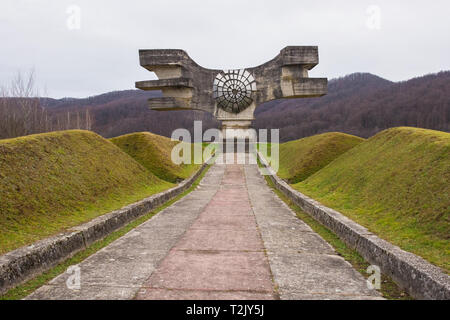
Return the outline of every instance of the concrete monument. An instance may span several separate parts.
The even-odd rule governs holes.
[[[288,46],[281,50],[275,58],[259,66],[237,70],[216,70],[203,68],[190,58],[185,51],[176,49],[139,50],[140,66],[157,74],[158,80],[142,81],[136,82],[136,88],[144,90],[162,90],[163,97],[149,99],[149,107],[154,110],[174,110],[187,109],[200,110],[212,113],[222,124],[222,132],[225,138],[244,137],[254,118],[254,112],[257,106],[268,101],[283,98],[296,98],[317,97],[325,95],[327,91],[327,78],[308,78],[308,71],[318,64],[318,48],[314,46]]]

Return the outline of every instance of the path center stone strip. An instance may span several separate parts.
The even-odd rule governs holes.
[[[178,243],[172,249],[156,271],[151,275],[137,295],[137,299],[247,299],[256,300],[277,298],[274,288],[268,261],[265,255],[263,243],[259,233],[248,195],[244,173],[243,165],[226,165],[225,173],[217,193],[213,197]]]

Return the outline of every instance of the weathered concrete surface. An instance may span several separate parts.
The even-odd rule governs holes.
[[[253,120],[253,110],[264,102],[276,99],[285,98],[318,97],[327,93],[327,78],[308,78],[308,71],[315,67],[319,61],[317,46],[289,46],[282,49],[276,57],[261,65],[247,69],[254,77],[257,85],[255,94],[251,97],[254,103],[249,107],[250,111],[245,111],[234,114],[218,108],[213,93],[213,86],[214,80],[221,70],[203,68],[190,58],[185,51],[176,49],[161,49],[139,50],[140,66],[157,74],[158,80],[142,81],[136,82],[135,87],[144,90],[162,90],[163,97],[149,99],[149,104],[152,109],[159,110],[195,109],[211,112],[220,119],[241,120]]]
[[[356,250],[369,262],[380,267],[381,271],[391,277],[399,286],[403,288],[412,296],[418,299],[439,299],[450,300],[450,276],[446,274],[439,268],[426,261],[418,256],[405,251],[378,237],[360,225],[338,212],[325,206],[301,193],[295,190],[273,173],[270,178],[274,183],[276,187],[306,212],[319,222],[331,230],[337,235],[347,244]],[[266,168],[269,168],[265,159],[259,153],[258,155],[261,162]]]
[[[381,299],[376,291],[368,290],[365,279],[346,262],[334,252],[332,248],[306,225],[295,217],[293,213],[267,186],[256,165],[220,165],[216,164],[208,172],[198,188],[138,227],[80,263],[81,279],[79,290],[68,289],[66,285],[69,274],[62,274],[30,295],[28,299],[250,299]]]
[[[219,190],[183,237],[139,291],[137,299],[335,299],[381,299],[379,293],[368,289],[365,279],[342,258],[336,255],[331,247],[305,224],[295,217],[293,213],[267,186],[256,165],[228,165]]]

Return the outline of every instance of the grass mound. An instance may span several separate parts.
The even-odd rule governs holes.
[[[110,141],[116,145],[159,178],[173,183],[178,182],[187,178],[197,170],[199,169],[199,165],[191,164],[186,164],[176,165],[171,160],[171,154],[172,148],[180,142],[176,141],[173,141],[169,138],[147,132],[141,132],[139,133],[132,133],[110,139]]]
[[[163,181],[147,170],[112,143],[96,134],[88,131],[72,130],[33,135],[12,139],[0,140],[0,254],[54,234],[126,205],[173,186],[170,182]]]
[[[280,153],[279,158],[280,164],[278,173],[279,177],[290,183],[296,183],[302,181],[324,167],[342,154],[365,140],[362,138],[338,132],[330,132],[287,142],[280,145]]]
[[[378,235],[406,250],[417,254],[448,271],[450,270],[450,137],[449,133],[423,129],[404,127],[385,130],[353,148],[304,181],[293,185],[296,189],[327,205],[340,211]]]

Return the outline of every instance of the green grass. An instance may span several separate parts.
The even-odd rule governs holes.
[[[90,220],[98,216],[172,187],[172,183],[161,180],[109,141],[92,132],[77,130],[64,131],[33,135],[12,139],[0,140],[0,254],[34,242]]]
[[[294,188],[326,205],[339,211],[384,239],[406,250],[414,253],[449,272],[450,264],[450,133],[415,128],[401,127],[385,130],[353,148],[302,182],[293,185]]]
[[[194,172],[199,169],[200,165],[198,164],[183,164],[177,165],[170,160],[173,147],[179,143],[178,141],[173,141],[169,138],[146,132],[141,132],[137,133],[133,133],[113,138],[109,140],[116,145],[155,175],[161,179],[167,181],[174,183],[178,182],[187,178]]]
[[[327,165],[342,154],[364,141],[364,139],[354,136],[337,132],[330,132],[280,144],[279,155],[279,167],[278,176],[289,183],[296,183],[304,180]]]
[[[206,173],[209,168],[208,166],[196,180],[191,187],[178,196],[152,211],[142,216],[123,227],[91,245],[86,249],[76,254],[72,257],[62,263],[39,275],[21,285],[9,290],[8,292],[0,296],[0,300],[18,300],[27,296],[57,276],[66,271],[69,266],[78,264],[90,256],[138,226],[151,218],[157,213],[183,197],[195,189]]]
[[[276,188],[268,176],[265,176],[266,182],[283,201],[296,213],[297,217],[310,226],[312,230],[318,234],[334,248],[337,254],[341,256],[366,278],[370,275],[366,271],[370,264],[355,250],[350,248],[336,235],[330,230],[315,220],[294,203]],[[384,298],[396,300],[408,300],[413,299],[407,293],[399,288],[395,282],[385,275],[381,275],[381,287],[379,291],[381,292]]]

